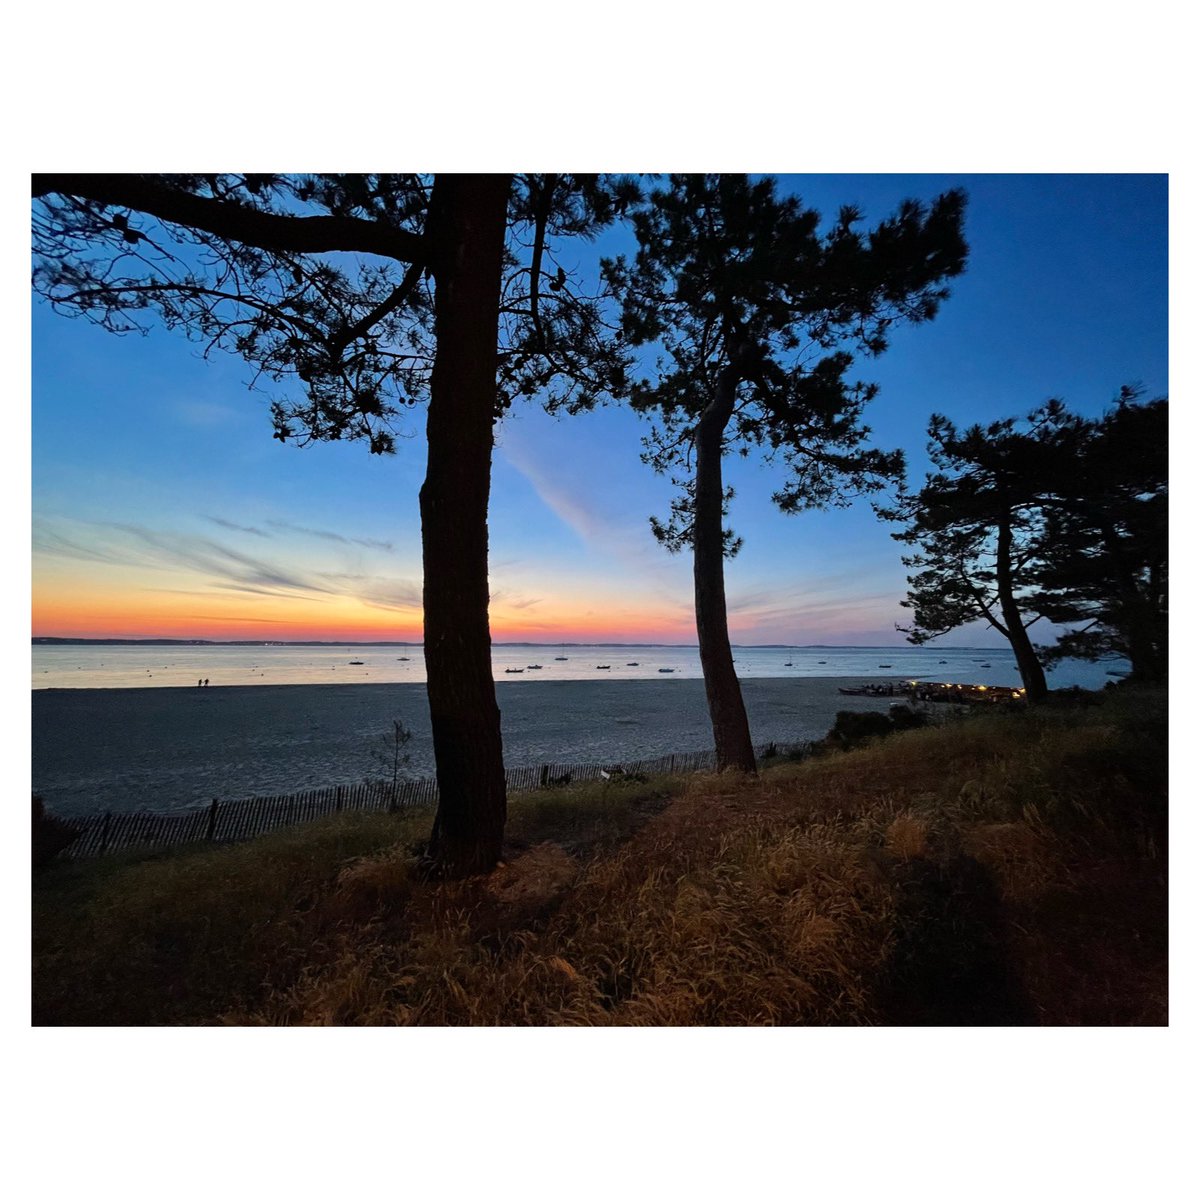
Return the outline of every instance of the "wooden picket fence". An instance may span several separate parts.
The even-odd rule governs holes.
[[[245,840],[275,829],[298,824],[343,811],[371,811],[394,812],[436,804],[438,793],[435,778],[401,780],[396,785],[375,781],[333,786],[285,795],[267,796],[231,801],[214,800],[206,806],[173,813],[146,812],[104,813],[82,818],[58,818],[80,834],[62,853],[63,858],[93,858],[133,848],[156,849],[203,841],[228,843]],[[617,764],[543,764],[506,769],[506,785],[510,792],[530,791],[610,778],[689,773],[714,769],[716,752],[711,750],[667,755]],[[759,759],[805,751],[809,743],[780,744],[771,742],[755,749]]]

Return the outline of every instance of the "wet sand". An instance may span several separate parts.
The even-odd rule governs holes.
[[[276,794],[391,775],[392,721],[399,718],[412,732],[407,772],[414,775],[432,775],[433,759],[424,684],[357,684],[237,687],[38,690],[32,693],[33,787],[55,812],[77,815],[108,809],[166,811],[209,801]],[[702,680],[587,680],[497,684],[507,766],[622,761],[712,747]],[[889,699],[840,696],[837,688],[862,681],[833,678],[743,679],[742,687],[755,743],[804,741],[820,737],[828,730],[838,709],[888,709]]]

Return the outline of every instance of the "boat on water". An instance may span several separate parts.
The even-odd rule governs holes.
[[[401,657],[396,660],[402,662],[406,662],[410,661],[410,659],[406,657]]]
[[[785,667],[790,667],[794,665],[793,662],[789,661],[784,664]]]
[[[673,668],[659,668],[658,671],[660,673],[674,673],[675,669]]]
[[[892,664],[878,664],[878,669],[892,669]]]
[[[505,673],[515,674],[516,673],[524,673],[524,668],[506,668]]]
[[[612,666],[608,665],[597,665],[596,669],[601,670],[610,670]]]
[[[533,670],[538,670],[543,669],[541,664],[529,664],[526,669]]]
[[[365,665],[363,660],[350,660],[349,665]]]
[[[568,658],[565,656],[556,656],[555,661],[568,661]]]
[[[637,661],[633,661],[626,664],[628,666],[638,666],[641,664]]]

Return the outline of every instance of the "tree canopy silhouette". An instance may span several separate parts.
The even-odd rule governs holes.
[[[1079,441],[1062,465],[1063,489],[1047,508],[1040,552],[1032,580],[1037,590],[1032,600],[1042,615],[1059,625],[1075,625],[1042,652],[1049,664],[1070,656],[1092,660],[1113,656],[1129,659],[1131,679],[1164,683],[1168,668],[1168,402],[1165,397],[1139,404],[1137,388],[1123,387],[1114,408],[1081,428]]]
[[[1106,539],[1100,528],[1112,520],[1104,477],[1113,446],[1099,435],[1099,427],[1069,412],[1060,400],[1049,400],[1021,422],[1010,418],[960,431],[946,417],[935,414],[929,424],[929,452],[935,467],[918,493],[902,496],[896,507],[880,510],[886,518],[906,522],[906,528],[892,536],[919,551],[902,559],[910,569],[908,598],[901,604],[914,612],[911,627],[898,626],[917,645],[982,619],[1010,642],[1029,702],[1039,702],[1047,696],[1046,672],[1028,630],[1041,619],[1077,620],[1092,609],[1077,588],[1087,576],[1080,564],[1092,560]],[[1056,658],[1070,654],[1076,635],[1067,635]]]
[[[877,388],[845,378],[856,353],[881,354],[895,324],[930,320],[947,294],[942,284],[962,271],[967,252],[962,233],[964,194],[949,191],[928,207],[906,200],[890,219],[866,231],[859,210],[844,206],[832,228],[822,234],[820,215],[792,197],[779,196],[775,180],[733,175],[674,175],[632,216],[639,247],[632,263],[622,258],[605,264],[606,277],[623,302],[623,332],[632,345],[656,345],[661,353],[655,373],[630,382],[630,403],[658,420],[643,457],[658,470],[670,473],[681,492],[667,521],[652,520],[655,535],[672,551],[692,547],[698,640],[719,766],[754,772],[753,750],[729,640],[723,562],[741,544],[722,524],[729,493],[723,482],[722,457],[730,447],[782,461],[786,479],[774,498],[785,512],[846,503],[851,496],[876,489],[902,469],[900,455],[867,448],[863,409]]]
[[[494,420],[519,396],[539,395],[549,407],[575,410],[623,383],[623,359],[608,336],[595,301],[582,294],[555,257],[554,237],[591,236],[637,196],[636,186],[616,177],[556,175],[354,175],[179,174],[175,175],[34,175],[34,287],[57,311],[83,317],[115,333],[144,332],[153,316],[215,350],[237,353],[263,378],[286,389],[271,405],[274,435],[282,441],[363,440],[375,454],[394,450],[394,420],[406,409],[426,399],[427,473],[421,490],[425,639],[429,700],[440,797],[430,852],[435,868],[450,875],[488,870],[499,857],[506,807],[499,719],[491,673],[487,570],[487,516]]]

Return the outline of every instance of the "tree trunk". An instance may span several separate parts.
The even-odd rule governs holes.
[[[1008,637],[1016,658],[1018,668],[1025,689],[1026,699],[1029,703],[1039,703],[1047,698],[1048,690],[1043,668],[1035,653],[1014,595],[1011,564],[1012,536],[1011,524],[1002,520],[998,530],[996,579],[998,597]]]
[[[488,605],[488,507],[496,393],[498,315],[509,178],[503,175],[439,175],[435,178],[429,219],[435,292],[436,349],[427,418],[428,468],[420,494],[424,575],[425,660],[439,799],[429,851],[435,873],[453,878],[490,871],[499,860],[507,810],[499,713],[492,674]]]
[[[737,380],[733,370],[727,369],[719,379],[715,397],[701,415],[696,432],[695,494],[693,518],[694,584],[696,617],[699,648],[719,770],[734,768],[754,775],[756,768],[748,722],[734,665],[728,631],[724,576],[723,502],[722,448],[724,431],[732,413]]]

